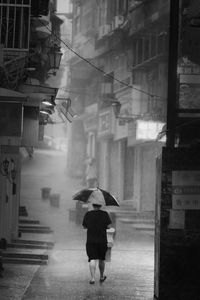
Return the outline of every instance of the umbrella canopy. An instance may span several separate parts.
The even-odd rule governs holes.
[[[78,200],[83,202],[88,203],[96,204],[104,206],[119,206],[119,204],[116,198],[108,192],[102,189],[98,188],[91,188],[87,189],[84,189],[76,193],[72,198],[74,200]]]

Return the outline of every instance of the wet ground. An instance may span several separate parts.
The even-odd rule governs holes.
[[[53,238],[56,246],[51,250],[49,262],[47,266],[35,267],[30,267],[32,276],[22,295],[17,298],[9,297],[1,299],[46,300],[68,299],[71,300],[91,300],[95,299],[118,300],[126,299],[143,300],[153,300],[154,253],[154,246],[152,236],[136,233],[127,225],[117,229],[115,240],[111,255],[111,261],[106,263],[106,270],[107,280],[102,284],[99,283],[99,274],[97,269],[95,286],[88,283],[90,279],[88,265],[85,249],[86,231],[69,218],[69,209],[75,207],[75,201],[72,200],[72,195],[78,190],[82,188],[81,181],[67,176],[65,157],[63,153],[58,151],[37,150],[34,154],[33,158],[24,160],[22,170],[22,178],[21,205],[25,205],[29,213],[29,217],[39,220],[43,224],[49,226],[53,229]],[[51,207],[49,200],[45,200],[41,199],[41,187],[51,187],[51,193],[60,193],[60,207]],[[29,266],[23,266],[27,270]]]

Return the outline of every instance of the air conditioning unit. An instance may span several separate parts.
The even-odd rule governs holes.
[[[124,21],[124,17],[120,15],[116,15],[118,16],[115,16],[115,24],[114,22],[115,26],[115,29],[119,27],[121,25],[122,25]]]

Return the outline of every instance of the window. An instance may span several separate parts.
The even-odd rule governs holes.
[[[99,10],[99,24],[100,26],[106,24],[107,22],[107,0],[102,0],[100,1]]]
[[[78,18],[75,18],[74,23],[74,29],[75,35],[79,33],[80,31],[80,17],[76,17]]]
[[[149,43],[150,45],[149,38],[145,38],[147,39],[144,39],[144,60],[148,60],[150,56],[150,50]]]
[[[127,143],[126,142],[125,153],[125,158],[124,156],[125,161],[124,168],[125,172],[124,173],[124,200],[128,200],[132,198],[133,196],[133,182],[134,158],[134,147],[127,147]]]
[[[95,157],[95,134],[91,132],[90,132],[88,136],[88,144],[87,153],[89,157]]]
[[[110,73],[104,76],[102,84],[102,93],[105,97],[113,94],[113,76],[114,76],[113,72]]]
[[[133,41],[133,66],[135,66],[139,64],[144,63],[148,60],[157,56],[161,54],[163,54],[167,53],[168,45],[168,41],[167,33],[164,31],[159,34],[154,34],[150,35],[147,37],[138,39],[137,41]]]
[[[152,35],[151,38],[151,57],[154,57],[156,54],[157,40],[155,35]]]
[[[80,7],[79,5],[75,5],[74,10],[74,17],[75,15],[74,20],[74,33],[75,35],[79,33],[80,31]]]
[[[138,59],[137,63],[139,64],[142,63],[143,59],[143,39],[138,39],[138,43],[137,48]]]
[[[28,49],[29,45],[29,35],[30,27],[29,25],[30,21],[31,1],[23,1],[21,0],[9,5],[2,3],[0,5],[0,43],[3,44],[6,49]]]
[[[118,0],[117,3],[118,1],[117,14],[122,15],[126,14],[127,12],[127,7],[128,5],[127,0]]]

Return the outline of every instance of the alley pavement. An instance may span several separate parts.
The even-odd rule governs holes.
[[[153,237],[146,234],[142,234],[135,231],[126,224],[121,225],[116,228],[116,234],[113,247],[111,253],[111,261],[106,262],[106,268],[105,273],[107,277],[106,281],[102,283],[99,282],[99,273],[97,268],[96,277],[96,281],[94,285],[89,284],[90,277],[89,272],[88,263],[85,251],[86,231],[70,217],[70,209],[75,208],[75,201],[72,201],[72,195],[83,187],[80,180],[72,178],[67,175],[66,168],[65,157],[63,153],[58,151],[36,150],[32,159],[26,158],[23,163],[22,170],[21,205],[26,206],[28,213],[28,218],[40,220],[41,224],[52,227],[53,234],[23,233],[21,238],[25,239],[53,241],[55,244],[53,250],[46,250],[49,255],[49,260],[47,265],[5,264],[4,278],[0,278],[0,300],[34,300],[58,300],[56,299],[83,300],[103,299],[110,300],[153,300],[154,261],[154,244]],[[60,195],[59,207],[51,206],[49,199],[44,200],[41,196],[41,189],[44,187],[51,187],[51,193],[56,193]]]

